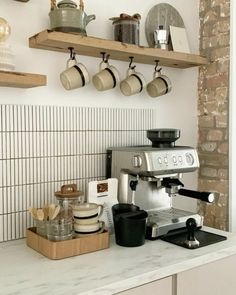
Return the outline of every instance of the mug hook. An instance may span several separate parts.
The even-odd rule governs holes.
[[[103,62],[105,63],[109,63],[108,62],[110,55],[108,54],[105,53],[107,52],[101,52]]]
[[[133,66],[132,65],[134,57],[132,56],[128,58],[130,59],[130,61],[129,65],[129,69],[134,70],[136,66],[137,65]]]
[[[70,60],[75,60],[76,58],[75,59],[76,55],[76,54],[73,47],[68,47],[68,48],[70,52]]]
[[[155,68],[155,72],[156,72],[160,73],[162,69],[162,68],[157,69],[157,68],[159,64],[159,60],[155,60],[156,64]]]

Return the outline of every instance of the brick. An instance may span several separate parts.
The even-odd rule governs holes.
[[[204,143],[200,145],[201,150],[207,152],[211,152],[216,151],[217,146],[216,142],[207,142],[205,143]]]
[[[228,101],[223,102],[225,103],[219,104],[219,113],[228,113],[229,106]]]
[[[221,130],[213,129],[211,131],[210,129],[207,135],[207,140],[210,141],[221,141],[223,137],[223,132]]]
[[[215,123],[214,118],[213,116],[200,116],[198,121],[199,123],[199,127],[205,127],[209,128],[214,127]]]
[[[218,63],[217,62],[214,62],[210,63],[210,64],[206,66],[206,69],[204,74],[209,76],[214,75],[216,74],[218,66]]]
[[[221,73],[225,72],[229,72],[230,63],[229,59],[220,59],[219,61],[218,59],[217,66],[217,72],[221,72]]]
[[[208,167],[202,167],[201,169],[200,167],[200,172],[201,176],[204,176],[212,178],[216,177],[218,174],[218,173],[217,169]]]
[[[229,85],[229,80],[228,73],[220,73],[222,74],[218,74],[212,77],[209,77],[207,80],[207,88],[214,89],[218,87],[222,87],[228,85]]]
[[[221,179],[228,179],[228,169],[219,169],[217,173],[218,177]]]
[[[214,35],[218,35],[220,33],[224,33],[229,32],[230,28],[230,23],[228,19],[226,20],[219,21],[212,26],[212,30],[211,34]]]
[[[228,154],[229,149],[228,142],[225,142],[221,144],[220,145],[217,150],[219,152],[217,153],[224,154]]]
[[[209,1],[204,0],[200,0],[199,8],[200,12],[201,14],[201,12],[205,12],[208,8],[209,6],[210,8],[210,2],[212,1],[207,0]]]
[[[200,129],[198,133],[198,141],[199,143],[203,143],[206,142],[207,139],[208,129]]]
[[[230,4],[229,2],[227,3],[221,3],[220,6],[220,17],[230,17]]]
[[[215,11],[211,10],[210,10],[205,14],[203,21],[203,23],[215,22],[217,21],[219,17],[217,13]]]
[[[228,114],[220,114],[216,116],[215,117],[216,127],[219,128],[227,128],[228,126]]]
[[[218,102],[218,103],[222,103],[226,101],[228,97],[228,87],[217,87],[215,91],[215,97]]]
[[[207,116],[208,114],[208,113],[203,103],[198,102],[198,114],[199,118],[201,116]],[[200,122],[199,124],[201,124]],[[202,125],[201,127],[203,127]]]
[[[208,115],[209,113],[212,114],[218,114],[218,102],[216,101],[209,101],[211,102],[206,102],[205,104],[205,108],[206,108]]]
[[[217,37],[217,44],[222,47],[228,47],[230,43],[230,35],[227,31],[227,33],[221,34],[220,33]]]
[[[199,151],[198,155],[199,153],[200,166],[204,166],[203,165],[207,166],[220,167],[223,169],[224,166],[225,168],[225,170],[228,166],[228,157],[225,155],[220,155],[220,157],[218,153],[206,153],[208,154],[200,153]]]
[[[230,54],[230,50],[229,46],[225,46],[227,47],[214,48],[216,49],[212,50],[211,55],[211,60],[213,61],[224,58],[225,59],[229,59]]]
[[[229,0],[228,1],[226,0],[212,0],[210,1],[211,3],[211,7],[217,7],[215,6],[226,5],[224,4],[229,3]]]
[[[201,48],[202,47],[204,49],[211,47],[216,47],[219,41],[218,37],[217,36],[213,36],[211,37],[204,37],[202,40]]]

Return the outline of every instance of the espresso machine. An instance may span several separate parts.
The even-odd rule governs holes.
[[[175,146],[175,142],[180,136],[180,130],[176,129],[153,129],[147,131],[147,137],[152,141],[152,145],[148,146],[113,147],[108,149],[107,154],[107,177],[114,177],[119,180],[118,199],[119,203],[135,204],[148,212],[146,232],[146,238],[152,240],[166,236],[171,233],[186,227],[186,221],[190,229],[194,230],[201,228],[203,224],[203,218],[200,214],[178,209],[172,207],[172,198],[177,195],[180,195],[201,200],[210,203],[214,202],[217,195],[211,192],[202,192],[185,189],[184,185],[181,181],[183,174],[196,171],[199,167],[199,161],[197,151],[195,148],[187,146]],[[189,235],[194,235],[191,230]]]

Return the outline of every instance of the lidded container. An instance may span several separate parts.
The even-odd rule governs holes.
[[[72,207],[73,205],[77,205],[84,202],[84,193],[80,191],[77,190],[77,185],[75,184],[67,184],[69,185],[64,185],[62,186],[60,191],[55,192],[55,194],[56,198],[59,203],[60,206],[65,210],[65,214],[66,214],[70,215],[70,211],[72,211]]]
[[[56,31],[77,33],[81,35],[87,36],[86,28],[87,24],[96,18],[95,14],[87,15],[84,11],[84,5],[83,0],[80,0],[80,4],[78,9],[75,1],[69,0],[62,0],[56,5],[57,0],[51,0],[51,10],[49,14],[50,20],[50,26],[52,30]]]
[[[127,43],[132,44],[139,45],[139,28],[141,16],[137,13],[132,16],[131,16],[127,14],[123,13],[118,17],[113,17],[109,19],[113,21],[114,29],[114,39],[115,41],[119,41],[123,43]]]
[[[60,210],[55,218],[47,222],[47,237],[49,240],[58,241],[71,239],[73,236],[73,215],[72,206],[84,202],[84,195],[81,191],[77,191],[77,184],[70,184],[68,185],[63,185],[60,191],[55,192],[55,195],[59,204]]]

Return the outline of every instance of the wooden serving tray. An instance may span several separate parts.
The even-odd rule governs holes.
[[[38,252],[42,254],[50,259],[61,259],[65,258],[79,255],[105,249],[109,247],[109,234],[107,230],[102,233],[98,234],[84,237],[76,238],[70,240],[62,241],[58,241],[54,242],[46,239],[36,233],[36,228],[32,227],[27,229],[27,245]]]

